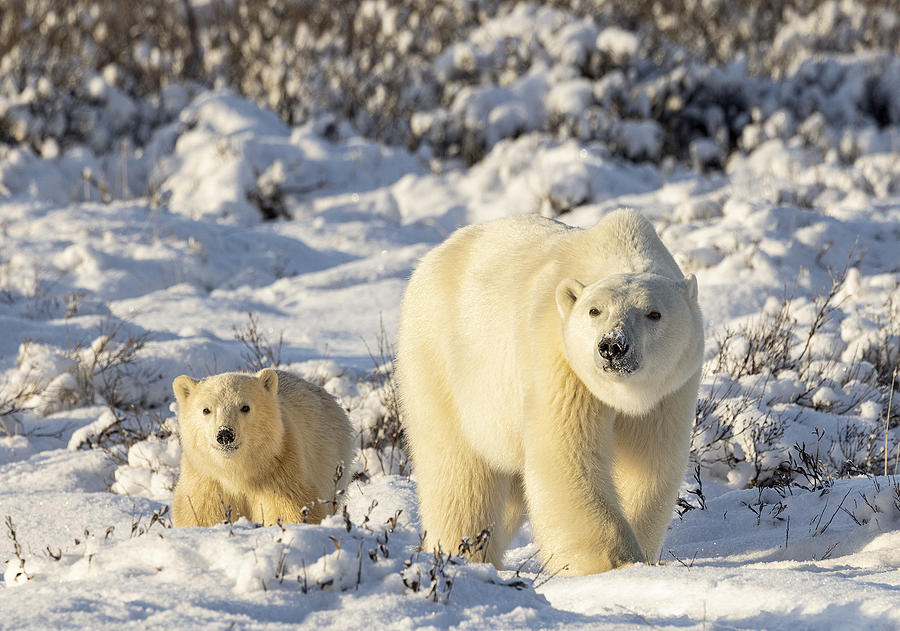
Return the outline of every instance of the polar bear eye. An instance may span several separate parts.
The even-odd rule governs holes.
[[[203,415],[207,415],[211,414],[211,410],[207,407],[204,407],[202,410]]]
[[[647,318],[654,321],[657,321],[661,319],[661,314],[657,311],[652,311],[647,314]]]
[[[248,413],[250,410],[250,406],[245,404],[241,408],[241,412],[244,413]]]
[[[600,315],[600,311],[597,307],[592,307],[589,311],[590,318],[591,317],[597,317]]]

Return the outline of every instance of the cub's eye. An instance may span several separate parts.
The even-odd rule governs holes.
[[[204,407],[202,410],[203,415],[207,415],[211,414],[211,410],[207,407]]]
[[[647,318],[654,321],[657,321],[661,319],[661,314],[657,311],[652,311],[647,314]]]
[[[600,311],[597,307],[592,307],[589,311],[590,318],[591,317],[597,317],[600,315]]]
[[[248,413],[250,410],[250,406],[245,404],[241,408],[241,412],[244,413]]]

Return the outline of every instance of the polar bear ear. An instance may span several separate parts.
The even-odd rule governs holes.
[[[556,301],[558,310],[560,315],[563,319],[567,318],[573,306],[582,293],[584,286],[581,282],[573,278],[568,278],[561,281],[556,288]]]
[[[697,299],[698,293],[698,286],[696,276],[693,274],[687,274],[683,280],[683,284],[685,295],[689,300],[694,301]]]
[[[181,375],[174,380],[172,386],[176,399],[180,402],[188,399],[194,389],[199,382],[186,375]]]
[[[278,375],[273,369],[267,368],[257,372],[257,377],[264,389],[272,393],[276,393],[278,388]]]

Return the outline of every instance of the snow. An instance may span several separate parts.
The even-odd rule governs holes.
[[[639,38],[633,33],[617,27],[607,27],[597,37],[596,45],[598,49],[606,52],[618,61],[625,61],[630,57],[634,56],[639,51],[640,43]]]
[[[0,552],[0,610],[17,629],[122,627],[351,628],[707,628],[890,629],[900,627],[900,428],[900,396],[888,397],[900,354],[900,150],[897,59],[883,51],[839,46],[840,54],[813,52],[833,31],[853,42],[853,2],[829,3],[782,23],[769,56],[785,59],[780,76],[750,76],[740,60],[722,67],[696,63],[656,67],[640,32],[522,2],[476,27],[434,57],[429,72],[449,87],[442,104],[426,103],[412,114],[410,150],[364,137],[334,112],[291,125],[232,90],[169,83],[152,104],[127,92],[114,65],[85,77],[90,102],[71,114],[86,130],[77,143],[64,124],[29,107],[54,88],[41,79],[0,103],[0,515],[6,520]],[[504,569],[421,552],[414,473],[388,420],[393,407],[388,376],[402,290],[417,261],[458,227],[514,214],[539,213],[582,228],[622,205],[647,214],[686,273],[697,275],[706,327],[706,353],[691,463],[659,562],[586,577],[547,576],[539,565],[527,522],[507,553]],[[172,529],[168,510],[181,456],[171,382],[175,378],[277,364],[325,386],[342,403],[361,436],[346,508],[320,525],[257,526],[244,520],[211,528]],[[405,28],[384,3],[370,2],[359,19],[381,18],[385,32]],[[495,70],[513,49],[523,63]],[[439,157],[462,155],[470,140],[471,164]],[[159,51],[147,49],[145,64],[160,64]],[[125,130],[140,123],[140,147]]]

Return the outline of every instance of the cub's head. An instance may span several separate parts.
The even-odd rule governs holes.
[[[580,379],[595,396],[611,407],[630,414],[645,414],[662,398],[679,387],[696,372],[702,360],[703,333],[697,298],[697,283],[693,274],[679,281],[651,273],[615,274],[586,286],[571,277],[560,282],[556,290],[556,302],[563,326],[563,337],[569,364]]]
[[[173,381],[173,389],[178,403],[181,442],[186,453],[225,468],[229,460],[256,459],[279,444],[283,430],[277,397],[278,387],[278,374],[270,369],[265,369],[254,375],[227,373],[211,376],[199,381],[182,374]]]

